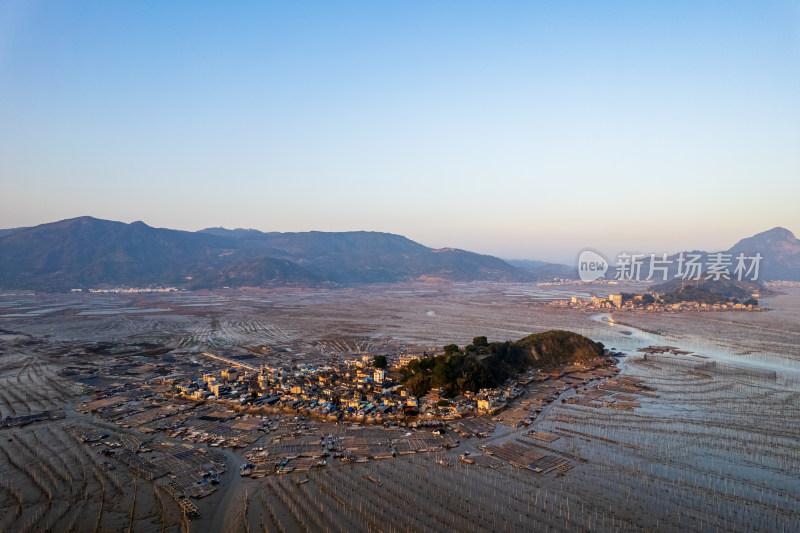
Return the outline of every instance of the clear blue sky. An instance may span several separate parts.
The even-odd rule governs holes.
[[[403,234],[430,246],[453,246],[506,257],[572,260],[580,247],[657,252],[691,248],[726,248],[742,237],[779,225],[800,232],[800,3],[795,1],[412,2],[42,2],[0,1],[0,228],[30,225],[83,215],[191,230],[218,225],[284,231],[369,229]]]

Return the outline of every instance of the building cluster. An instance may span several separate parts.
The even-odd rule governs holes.
[[[295,365],[250,367],[245,365],[231,366],[215,371],[206,370],[199,376],[167,375],[157,379],[172,386],[172,395],[198,401],[210,400],[229,403],[234,406],[263,408],[277,412],[300,412],[307,415],[330,420],[350,420],[368,422],[384,422],[419,416],[435,419],[455,419],[471,414],[494,414],[520,393],[515,381],[493,389],[486,389],[446,399],[443,389],[433,389],[420,398],[402,384],[402,367],[416,358],[427,357],[427,354],[403,354],[389,357],[386,368],[375,368],[373,355],[367,355],[346,359],[341,362],[318,365],[300,363]],[[231,360],[209,354],[203,354],[223,362]]]
[[[765,287],[772,288],[796,288],[800,287],[800,281],[764,281],[763,284]]]
[[[637,296],[638,301],[623,301],[622,294],[610,294],[608,298],[600,298],[596,296],[592,296],[587,298],[572,296],[570,300],[554,300],[549,304],[558,307],[564,307],[584,309],[607,309],[622,308],[626,306],[630,308],[637,307],[642,305],[642,296]]]
[[[631,299],[623,299],[622,294],[610,294],[608,298],[601,298],[594,296],[583,298],[574,296],[569,300],[556,300],[549,302],[549,306],[591,310],[630,310],[656,312],[708,311],[727,311],[731,310],[750,311],[758,311],[763,310],[756,305],[748,305],[744,303],[725,302],[712,304],[693,301],[685,301],[673,303],[663,303],[658,301],[644,302],[644,295],[636,295]]]

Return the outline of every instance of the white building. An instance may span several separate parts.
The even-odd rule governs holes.
[[[399,363],[402,367],[406,365],[412,361],[421,358],[420,355],[416,354],[401,354],[399,357]]]

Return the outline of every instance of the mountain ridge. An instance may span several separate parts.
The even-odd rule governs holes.
[[[455,281],[536,281],[535,274],[513,266],[495,257],[456,249],[435,250],[400,235],[380,232],[290,232],[286,233],[210,228],[196,232],[152,227],[141,221],[126,223],[85,216],[0,233],[0,286],[6,288],[63,291],[75,288],[94,288],[106,286],[172,286],[191,289],[248,286],[381,283],[425,279],[443,279]]]
[[[574,277],[573,267],[540,261],[502,259],[455,248],[430,248],[401,235],[374,231],[324,232],[264,232],[252,229],[207,228],[196,232],[152,227],[141,221],[126,223],[84,216],[28,227],[0,229],[0,288],[64,291],[76,288],[100,288],[114,286],[170,286],[189,289],[228,287],[292,285],[344,285],[422,280],[528,282]],[[776,227],[740,240],[724,253],[762,256],[758,280],[800,280],[800,241],[786,228]],[[698,251],[704,262],[710,253]],[[646,275],[649,258],[641,271]]]

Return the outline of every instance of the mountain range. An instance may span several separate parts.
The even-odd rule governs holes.
[[[576,277],[576,267],[539,261],[507,260],[453,248],[433,249],[399,235],[369,231],[281,233],[239,229],[211,228],[193,232],[151,227],[142,222],[125,223],[86,217],[80,217],[32,227],[0,229],[0,287],[7,289],[29,289],[47,291],[64,291],[76,288],[171,286],[192,289],[227,287],[293,285],[309,286],[399,282],[420,279],[426,280],[527,282]],[[800,241],[787,229],[775,228],[737,242],[727,253],[759,253],[763,256],[759,279],[800,280]]]
[[[142,222],[125,223],[86,217],[81,217],[32,227],[0,230],[0,287],[8,289],[29,289],[49,291],[116,286],[171,286],[190,289],[251,286],[387,283],[419,279],[442,279],[456,281],[489,281],[530,282],[549,274],[513,266],[499,258],[451,248],[433,249],[399,235],[367,231],[333,232],[266,233],[254,230],[214,228],[191,232],[151,227]]]

